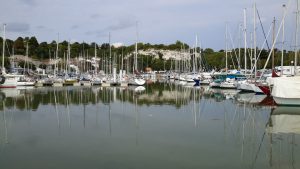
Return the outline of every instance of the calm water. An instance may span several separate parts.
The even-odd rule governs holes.
[[[213,90],[206,88],[199,88],[183,87],[172,84],[152,84],[144,88],[106,88],[94,87],[90,88],[78,87],[50,88],[0,90],[0,168],[7,169],[98,169],[103,168],[110,169],[168,169],[194,169],[199,168],[212,169],[219,168],[226,169],[257,168],[300,168],[300,151],[299,147],[300,119],[300,107],[278,107],[274,109],[257,103],[265,98],[261,96],[256,96],[252,94],[238,94],[232,90]]]

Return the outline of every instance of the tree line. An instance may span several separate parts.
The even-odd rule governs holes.
[[[28,56],[33,59],[42,61],[48,59],[55,58],[57,43],[56,41],[49,42],[40,42],[34,37],[19,37],[15,40],[6,39],[5,48],[5,54],[6,58],[13,55],[18,55],[25,56],[27,45],[28,47]],[[121,57],[129,59],[129,63],[133,62],[133,58],[128,58],[128,56],[133,56],[135,48],[135,44],[129,45],[130,46],[115,47],[108,43],[98,44],[95,42],[90,43],[82,42],[74,42],[70,44],[70,58],[84,57],[91,57],[95,55],[95,49],[98,58],[105,60],[110,56],[116,57],[116,64],[120,67]],[[225,50],[214,51],[212,48],[200,49],[198,46],[197,53],[201,53],[202,59],[200,65],[207,70],[225,68]],[[167,70],[174,69],[174,60],[164,60],[161,54],[159,52],[159,58],[155,58],[152,56],[138,55],[138,63],[140,68],[150,67],[154,70]],[[138,43],[138,50],[146,50],[150,49],[159,50],[170,50],[190,52],[191,60],[188,62],[192,62],[194,57],[194,49],[191,49],[189,45],[180,41],[176,41],[175,43],[167,45],[163,44]],[[234,49],[228,52],[228,67],[232,69],[237,68],[239,63],[241,68],[244,68],[244,55],[243,57],[244,49],[242,48],[240,49]],[[257,63],[259,68],[263,67],[271,50],[264,49],[262,50],[257,50],[257,53],[260,54],[260,58]],[[58,58],[64,58],[68,49],[69,42],[64,40],[58,44]],[[291,65],[291,61],[294,61],[294,51],[284,51],[284,65]],[[281,59],[281,51],[275,48],[274,53],[275,57],[274,61],[275,65],[280,65]],[[249,70],[251,63],[250,56],[254,49],[246,49],[248,54],[247,60]],[[0,37],[0,45],[2,46],[4,40]],[[271,68],[271,61],[267,67],[267,68]],[[6,60],[5,65],[10,63]],[[2,47],[0,49],[2,55]],[[240,52],[242,56],[239,55]]]

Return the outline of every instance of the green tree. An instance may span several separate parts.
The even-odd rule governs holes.
[[[15,41],[14,44],[15,54],[21,55],[25,55],[25,51],[24,40],[22,37],[18,37]]]
[[[31,37],[28,41],[29,50],[28,48],[29,53],[29,56],[35,56],[35,57],[37,56],[37,52],[39,45],[38,41],[37,41],[36,37]]]

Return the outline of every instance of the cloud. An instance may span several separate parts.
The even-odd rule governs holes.
[[[18,0],[21,2],[29,6],[36,6],[37,4],[36,0]]]
[[[99,38],[100,37],[108,36],[107,32],[106,34],[105,31],[101,30],[97,30],[95,31],[88,31],[84,33],[89,36],[91,36],[89,35],[95,36]]]
[[[99,14],[92,14],[90,17],[90,18],[95,19],[99,18],[100,17],[102,16]]]
[[[78,25],[75,25],[71,26],[71,28],[72,30],[77,29],[80,27]]]
[[[27,23],[15,22],[13,23],[7,23],[7,31],[14,32],[22,33],[29,32],[30,28],[30,25]]]
[[[88,31],[84,34],[89,35],[97,35],[95,36],[100,37],[107,36],[108,32],[116,31],[121,30],[122,30],[135,26],[135,24],[136,22],[132,20],[128,19],[119,19],[116,23],[112,24],[111,25],[104,28],[100,30],[92,31]]]
[[[45,29],[45,26],[40,25],[35,28],[39,29]]]
[[[129,28],[134,26],[136,22],[132,20],[124,19],[126,20],[121,19],[123,20],[120,20],[116,23],[112,25],[107,27],[106,29],[105,27],[105,30],[112,31],[120,30]]]

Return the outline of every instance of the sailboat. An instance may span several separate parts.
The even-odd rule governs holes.
[[[294,76],[290,77],[283,77],[283,76],[276,78],[273,79],[273,88],[271,94],[276,103],[280,105],[290,105],[294,106],[296,105],[300,105],[300,76],[298,70],[297,72],[298,52],[298,34],[297,34],[299,30],[298,26],[299,22],[299,12],[297,12],[296,15],[296,34],[295,39],[296,37],[295,44],[295,50],[294,71]],[[299,0],[297,0],[297,11],[299,11]],[[286,15],[286,11],[282,22],[280,26],[280,28],[282,27],[284,19]]]
[[[17,86],[34,86],[36,82],[35,81],[35,80],[27,75],[25,75],[26,72],[26,64],[28,61],[27,62],[28,58],[28,43],[27,41],[26,50],[26,58],[24,66],[23,76],[22,74],[18,74],[14,76],[17,76]],[[29,72],[29,67],[27,69],[28,74]],[[28,66],[28,63],[27,65]]]
[[[131,85],[141,86],[145,84],[146,82],[140,74],[139,76],[137,61],[137,52],[138,54],[137,46],[138,36],[137,34],[137,39],[135,45],[134,63],[134,69],[133,67],[134,72],[132,73],[134,73],[133,77],[130,78],[128,84]]]
[[[18,80],[16,76],[11,74],[7,74],[5,70],[4,62],[5,48],[5,43],[6,39],[5,36],[5,32],[6,24],[4,24],[3,27],[3,43],[2,62],[2,66],[0,80],[0,88],[16,88],[17,84],[17,80]]]
[[[220,83],[219,87],[225,89],[236,89],[237,87],[235,78],[230,78],[227,76],[228,74],[228,43],[227,45],[228,37],[228,25],[226,24],[225,40],[225,51],[226,49],[225,53],[226,65],[225,70],[226,72],[226,77],[224,81],[220,82]]]
[[[252,59],[252,55],[251,53],[251,58],[250,60],[254,59],[255,61],[253,68],[251,63],[251,72],[255,71],[254,72],[255,74],[253,79],[249,79],[243,80],[238,82],[237,87],[237,89],[241,90],[243,92],[253,92],[258,94],[262,94],[264,92],[256,85],[261,82],[256,80],[257,70],[257,61],[258,57],[257,57],[256,32],[256,5],[254,2],[254,18],[253,37],[254,55]],[[246,72],[246,66],[245,68],[245,74]],[[246,59],[246,54],[245,56],[245,61]],[[246,45],[245,46],[246,48]]]

